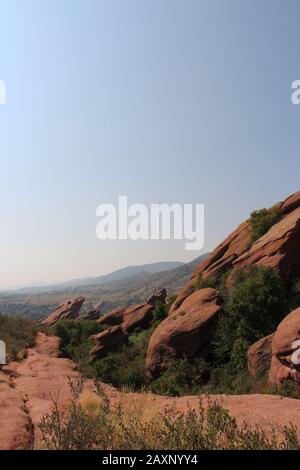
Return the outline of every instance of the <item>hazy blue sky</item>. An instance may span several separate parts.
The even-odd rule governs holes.
[[[96,208],[100,202],[116,202],[119,194],[127,194],[130,202],[197,202],[206,204],[206,241],[204,251],[210,250],[254,209],[270,205],[299,189],[300,106],[291,105],[291,81],[300,78],[299,44],[300,40],[300,1],[252,0],[58,0],[0,0],[0,78],[7,82],[7,105],[0,107],[0,152],[1,174],[0,287],[60,280],[105,273],[126,265],[165,260],[190,260],[199,253],[184,251],[184,242],[100,242],[96,237]]]

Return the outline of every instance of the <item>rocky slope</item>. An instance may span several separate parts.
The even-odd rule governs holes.
[[[196,269],[189,282],[179,293],[169,312],[170,319],[159,326],[150,339],[146,362],[147,374],[151,375],[162,368],[162,364],[167,364],[170,358],[170,341],[173,341],[171,356],[175,357],[193,349],[195,345],[203,341],[207,343],[207,332],[203,337],[200,330],[194,338],[187,338],[184,352],[181,342],[171,340],[174,336],[174,328],[173,323],[178,323],[178,312],[187,310],[183,321],[187,323],[195,316],[201,318],[205,309],[206,302],[203,306],[198,306],[197,313],[184,306],[193,303],[195,286],[199,277],[204,279],[209,278],[220,279],[224,273],[228,273],[227,285],[229,286],[234,272],[238,270],[246,270],[250,267],[255,266],[271,267],[277,270],[284,279],[295,279],[300,277],[300,259],[299,255],[300,241],[300,192],[294,194],[281,203],[276,204],[279,214],[279,221],[272,226],[268,231],[251,245],[251,224],[250,220],[245,221],[220,244]],[[257,353],[255,358],[250,356],[250,363],[257,361]],[[178,325],[178,337],[181,329]]]

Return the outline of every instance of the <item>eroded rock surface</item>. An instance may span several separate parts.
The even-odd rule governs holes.
[[[77,319],[79,316],[80,310],[86,297],[81,296],[77,296],[69,299],[65,302],[56,308],[49,316],[45,318],[40,321],[41,324],[47,326],[51,326],[60,320],[67,319]]]
[[[300,308],[298,308],[285,317],[283,321],[279,325],[272,339],[272,360],[269,375],[269,381],[271,384],[278,385],[285,380],[290,379],[300,383]]]
[[[146,372],[149,377],[155,377],[170,365],[175,358],[185,356],[192,358],[198,355],[206,355],[213,327],[217,316],[221,311],[221,301],[217,291],[210,288],[206,288],[194,292],[186,298],[176,310],[163,321],[158,326],[151,337],[148,348],[146,362]]]
[[[91,358],[95,359],[99,359],[105,356],[108,352],[113,351],[117,348],[128,343],[128,337],[127,333],[125,333],[120,325],[117,325],[107,329],[102,332],[92,336],[90,338],[94,340],[96,344],[92,349],[90,353]]]
[[[273,334],[271,334],[262,338],[256,342],[248,349],[247,356],[247,361],[249,373],[254,376],[269,370],[271,364],[272,354],[272,348],[271,346],[272,342]]]

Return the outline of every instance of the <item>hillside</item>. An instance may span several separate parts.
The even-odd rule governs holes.
[[[175,449],[299,449],[300,347],[300,267],[298,254],[300,243],[300,191],[270,208],[255,211],[207,257],[159,274],[140,273],[111,283],[100,291],[114,293],[121,306],[106,313],[94,309],[84,318],[85,296],[97,295],[99,287],[91,286],[82,294],[66,300],[37,325],[32,322],[16,323],[18,336],[14,337],[14,318],[3,317],[2,325],[9,325],[9,356],[20,360],[11,362],[0,371],[0,447],[5,449],[46,447],[58,449],[95,448],[169,448],[171,442]],[[171,292],[180,281],[182,288],[173,296],[167,296],[166,285]],[[136,304],[125,304],[125,292],[129,298],[144,298]],[[76,427],[76,439],[63,431]],[[59,391],[60,402],[52,398]],[[70,387],[70,377],[78,382]],[[54,294],[63,297],[65,291]]]
[[[139,266],[128,267],[98,278],[89,278],[89,283],[85,284],[88,280],[84,280],[83,285],[75,287],[62,287],[32,288],[0,293],[0,312],[9,315],[19,315],[33,319],[38,319],[46,315],[69,296],[84,295],[86,299],[82,312],[90,311],[98,302],[103,302],[102,311],[104,313],[125,303],[129,304],[142,301],[156,290],[166,287],[169,293],[175,292],[186,284],[195,268],[209,254],[205,254],[188,263],[165,262]],[[171,265],[173,269],[165,269]]]
[[[95,325],[77,322],[72,307],[72,299],[60,306],[44,324],[54,324],[53,331],[62,338],[62,351],[70,358],[78,361],[78,351],[84,351],[79,360],[82,368],[89,375],[120,388],[125,386],[137,391],[145,389],[164,395],[185,395],[203,393],[218,393],[245,394],[260,391],[285,394],[300,398],[300,371],[299,367],[300,323],[300,265],[298,256],[300,240],[300,191],[270,208],[255,211],[208,256],[198,264],[190,279],[174,297],[167,297],[164,289],[150,297],[146,294],[151,286],[153,294],[164,281],[164,287],[172,285],[174,272],[166,278],[163,272],[151,282],[140,283],[135,279],[136,304],[126,301],[126,281],[117,282],[116,292],[123,293],[123,301],[120,307],[106,312],[92,311],[90,318],[96,320]],[[82,302],[82,298],[75,298],[73,302]]]

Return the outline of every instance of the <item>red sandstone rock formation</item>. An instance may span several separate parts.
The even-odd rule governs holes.
[[[250,221],[248,220],[239,225],[236,230],[229,235],[213,252],[212,254],[199,265],[193,274],[190,282],[185,288],[181,290],[178,297],[175,301],[170,310],[170,314],[177,309],[187,296],[191,293],[198,276],[219,278],[222,274],[230,269],[246,269],[252,266],[269,266],[279,270],[283,276],[291,278],[300,277],[300,257],[297,255],[300,247],[300,191],[289,197],[284,201],[277,204],[282,213],[282,219],[276,224],[263,236],[258,240],[249,248],[251,235],[250,228]]]
[[[279,325],[272,339],[272,360],[269,375],[269,383],[276,385],[287,379],[291,379],[299,383],[300,383],[300,307],[288,315],[284,319]]]
[[[76,319],[79,317],[79,313],[85,299],[86,298],[82,296],[78,296],[68,300],[56,308],[49,316],[44,319],[40,321],[41,324],[47,326],[51,326],[60,320],[65,319]]]
[[[90,352],[91,359],[99,359],[103,357],[110,351],[112,351],[119,347],[128,343],[128,337],[127,333],[125,333],[120,325],[116,325],[103,331],[103,332],[97,334],[90,337],[92,339],[97,343]]]
[[[265,371],[268,371],[270,367],[272,355],[271,345],[273,336],[273,333],[267,336],[262,338],[253,344],[248,350],[247,354],[247,358],[248,370],[251,375],[255,376]]]
[[[185,355],[190,358],[200,354],[205,355],[209,344],[211,333],[215,320],[221,309],[219,296],[217,291],[210,288],[206,288],[194,292],[183,301],[179,308],[166,318],[156,329],[151,337],[148,348],[146,363],[146,372],[149,377],[155,377],[161,372],[168,367],[175,358]]]

